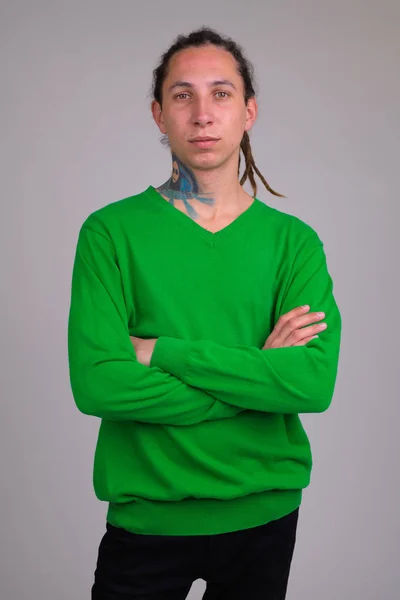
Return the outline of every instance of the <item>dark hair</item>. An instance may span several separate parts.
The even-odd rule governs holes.
[[[167,75],[169,63],[172,56],[181,50],[193,47],[199,47],[209,45],[214,45],[222,48],[231,53],[237,64],[239,74],[242,78],[244,85],[244,98],[246,105],[250,98],[256,95],[253,82],[254,76],[254,69],[250,61],[245,58],[241,46],[228,37],[219,34],[210,28],[204,26],[201,28],[192,32],[188,36],[178,35],[173,44],[167,51],[162,54],[159,65],[153,70],[152,97],[162,106],[162,85]],[[240,180],[240,186],[249,178],[253,191],[255,197],[257,193],[257,186],[254,175],[255,171],[269,192],[277,196],[286,197],[272,189],[256,166],[252,153],[249,136],[247,131],[245,131],[240,146],[245,158],[245,170]],[[240,173],[240,166],[241,160],[239,151],[238,177]],[[168,136],[164,139],[163,143],[168,143]]]

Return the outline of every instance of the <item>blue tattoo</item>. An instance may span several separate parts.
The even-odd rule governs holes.
[[[215,205],[215,199],[205,197],[199,194],[198,185],[197,181],[193,172],[179,159],[175,153],[172,153],[172,177],[159,187],[157,191],[167,198],[170,204],[174,205],[174,200],[182,200],[189,216],[193,218],[197,218],[198,214],[189,203],[188,200],[198,200],[204,204]]]

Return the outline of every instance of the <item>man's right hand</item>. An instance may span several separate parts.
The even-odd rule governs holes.
[[[278,348],[294,346],[303,346],[320,332],[327,327],[327,323],[310,325],[312,323],[322,320],[326,314],[315,312],[306,314],[311,307],[307,306],[305,307],[298,307],[293,309],[279,318],[273,330],[267,339],[262,349]]]

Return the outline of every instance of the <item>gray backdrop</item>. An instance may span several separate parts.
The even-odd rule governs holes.
[[[168,2],[1,0],[1,227],[2,258],[1,453],[1,552],[0,595],[2,600],[71,600],[89,598],[99,543],[105,529],[106,504],[96,500],[92,486],[92,465],[99,420],[78,413],[69,388],[66,333],[72,266],[78,231],[87,214],[101,206],[162,183],[170,174],[169,150],[162,146],[148,106],[152,69],[176,35],[207,24],[237,39],[254,64],[259,88],[259,118],[251,134],[255,161],[272,187],[288,197],[277,199],[260,186],[258,197],[270,205],[298,216],[313,226],[323,239],[343,321],[341,360],[333,403],[327,413],[303,416],[314,454],[313,481],[304,494],[287,600],[331,599],[396,600],[400,581],[398,563],[399,518],[398,419],[399,315],[399,107],[400,5],[397,0],[273,1]],[[200,599],[206,583],[197,580],[188,598]]]

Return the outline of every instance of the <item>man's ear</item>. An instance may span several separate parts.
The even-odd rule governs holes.
[[[250,98],[249,99],[246,106],[246,112],[245,131],[249,131],[251,129],[255,122],[257,117],[258,111],[258,106],[257,101],[255,96],[254,96]]]
[[[151,109],[153,118],[157,125],[161,133],[166,134],[167,132],[164,123],[162,110],[160,105],[157,101],[153,100],[151,104]]]

